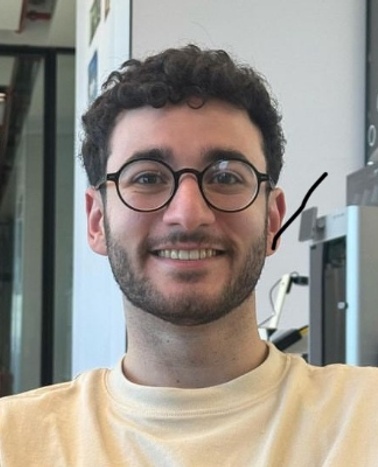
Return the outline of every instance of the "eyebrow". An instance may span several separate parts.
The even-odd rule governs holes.
[[[129,162],[138,160],[146,158],[164,162],[168,163],[172,161],[173,157],[173,153],[169,148],[163,147],[156,147],[137,151],[130,156],[126,161]]]
[[[203,161],[206,165],[217,162],[221,160],[240,160],[248,162],[248,158],[241,152],[237,150],[228,148],[224,148],[210,147],[212,148],[207,148],[202,151]],[[174,162],[174,157],[173,152],[170,148],[164,147],[155,147],[137,151],[128,158],[128,162],[146,158],[165,162],[170,164]]]
[[[241,152],[237,150],[229,148],[218,148],[209,148],[203,151],[204,161],[208,164],[216,162],[220,160],[241,160],[245,162],[249,162],[248,158]]]

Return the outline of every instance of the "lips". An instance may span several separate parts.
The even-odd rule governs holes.
[[[209,248],[202,248],[200,249],[166,249],[158,250],[154,252],[157,256],[168,259],[174,260],[195,261],[207,259],[220,255],[222,252],[218,250]]]

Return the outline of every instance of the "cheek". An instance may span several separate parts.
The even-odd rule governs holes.
[[[241,261],[245,258],[247,250],[250,249],[255,227],[250,216],[247,216],[246,213],[240,212],[242,213],[229,214],[218,219],[218,235],[223,238],[231,253],[233,260]]]
[[[121,209],[113,209],[108,211],[108,223],[111,234],[117,241],[121,245],[122,245],[129,250],[137,249],[139,245],[143,244],[148,237],[153,223],[152,214],[140,213],[132,210],[127,207],[122,205]]]
[[[267,218],[265,212],[261,208],[261,215],[253,211],[253,205],[250,208],[234,215],[235,217],[228,222],[228,230],[233,237],[237,237],[241,242],[245,242],[250,243],[256,236],[260,236],[264,232]]]

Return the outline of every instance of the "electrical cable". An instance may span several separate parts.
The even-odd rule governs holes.
[[[274,283],[271,287],[269,291],[269,299],[271,307],[273,311],[267,318],[258,323],[258,327],[262,327],[265,323],[269,322],[273,317],[277,315],[277,311],[274,304],[273,297],[273,293],[276,288],[280,283],[282,279],[281,277],[279,280]],[[300,276],[298,272],[294,271],[289,274],[291,275],[290,276],[291,282],[297,285],[308,285],[309,282],[308,277],[304,276]],[[290,286],[288,289],[288,294],[290,290]]]

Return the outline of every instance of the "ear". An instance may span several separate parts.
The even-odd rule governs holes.
[[[102,199],[99,191],[92,188],[88,188],[85,195],[86,203],[87,227],[87,237],[89,245],[94,252],[103,255],[107,255],[106,236],[105,234],[104,221],[105,212]]]
[[[280,243],[280,239],[278,239],[275,250],[272,247],[273,241],[276,234],[280,229],[286,212],[286,206],[285,197],[283,192],[280,188],[276,188],[270,192],[268,202],[268,213],[267,240],[266,255],[269,256],[273,254],[278,247]]]

